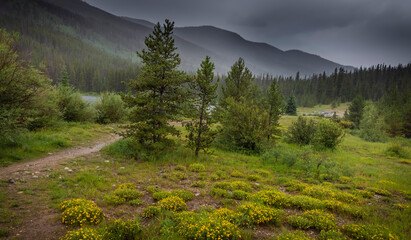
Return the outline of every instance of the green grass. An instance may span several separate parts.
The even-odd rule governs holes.
[[[16,135],[10,142],[0,142],[0,166],[6,166],[16,162],[25,161],[46,155],[47,153],[59,151],[66,148],[82,144],[88,144],[92,141],[99,138],[100,135],[109,133],[114,131],[113,126],[90,123],[69,123],[59,122],[56,126],[31,132],[27,132]]]

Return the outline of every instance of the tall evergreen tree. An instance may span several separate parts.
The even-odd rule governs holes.
[[[212,130],[209,125],[212,123],[212,116],[210,112],[210,106],[212,102],[216,97],[216,91],[218,87],[218,81],[213,84],[214,76],[213,69],[214,71],[214,63],[210,62],[210,57],[207,56],[205,60],[201,64],[201,69],[197,69],[197,75],[194,80],[190,85],[194,93],[194,100],[193,117],[192,122],[187,123],[185,128],[189,131],[188,138],[189,146],[195,149],[195,155],[198,156],[200,150],[204,150],[211,144],[215,137],[217,132]]]
[[[297,109],[296,102],[295,98],[293,94],[291,94],[288,99],[285,113],[288,115],[291,115],[296,116],[297,114]]]
[[[240,101],[241,97],[246,99],[250,98],[253,93],[251,90],[255,88],[254,83],[254,78],[250,70],[246,67],[243,59],[239,58],[232,66],[230,71],[225,81],[226,86],[222,86],[222,100],[221,104],[224,106],[225,105],[224,101],[225,101],[230,97],[236,101]]]
[[[357,95],[351,103],[348,108],[348,120],[352,122],[356,128],[359,128],[359,125],[361,120],[363,116],[364,106],[365,108],[365,102],[362,96],[361,95]]]
[[[276,133],[278,128],[279,123],[278,122],[281,116],[284,112],[284,108],[285,108],[283,101],[284,101],[284,97],[281,92],[281,91],[278,86],[277,81],[274,79],[271,84],[269,89],[268,90],[267,94],[268,110],[268,115],[269,119],[268,120],[271,127],[271,131],[269,131],[267,139],[270,140],[271,135]]]
[[[173,34],[174,22],[166,20],[162,27],[158,22],[154,27],[152,34],[145,38],[145,44],[148,48],[136,53],[142,60],[143,65],[141,75],[137,76],[137,80],[130,81],[128,85],[130,91],[128,95],[123,95],[125,102],[132,108],[131,117],[131,123],[127,128],[124,136],[133,138],[139,144],[143,146],[148,150],[153,149],[161,149],[173,142],[167,137],[170,135],[178,135],[179,131],[173,126],[168,123],[172,121],[178,121],[178,115],[181,111],[181,105],[186,98],[187,92],[182,86],[188,79],[183,72],[176,70],[181,61],[178,53],[175,52],[176,48],[172,34]]]

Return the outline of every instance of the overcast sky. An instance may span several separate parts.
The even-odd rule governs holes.
[[[330,60],[346,65],[358,66],[369,66],[381,63],[396,65],[400,63],[406,64],[411,62],[411,0],[405,0],[208,0],[204,1],[200,0],[85,0],[90,4],[116,15],[143,19],[153,22],[163,22],[166,18],[175,21],[176,26],[190,26],[211,25],[236,32],[248,40],[268,43],[283,50],[296,49],[319,55]]]

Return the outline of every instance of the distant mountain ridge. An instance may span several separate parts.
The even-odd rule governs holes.
[[[24,36],[39,44],[52,47],[54,51],[64,51],[66,55],[72,55],[77,53],[88,54],[70,45],[64,49],[57,44],[50,45],[47,35],[54,34],[61,40],[66,36],[96,49],[109,56],[117,57],[134,62],[139,62],[135,52],[140,51],[145,47],[144,38],[152,32],[153,23],[145,20],[116,16],[88,4],[80,0],[0,0],[0,26],[12,31],[18,31]],[[346,67],[315,55],[296,50],[284,51],[265,43],[258,43],[246,40],[236,33],[211,26],[202,26],[198,27],[176,27],[174,32],[175,42],[182,60],[181,69],[190,73],[194,73],[207,54],[215,64],[217,73],[224,74],[230,70],[230,66],[240,57],[244,58],[247,65],[254,74],[265,74],[290,76],[300,72],[301,76],[324,72],[331,73],[336,68],[343,67],[348,70],[354,69],[350,67]],[[44,31],[39,30],[34,33],[24,25],[27,20],[38,26],[44,26]],[[39,49],[34,48],[27,51],[37,51],[38,55],[42,55]]]

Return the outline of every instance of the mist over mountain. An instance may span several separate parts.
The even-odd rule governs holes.
[[[143,20],[116,16],[92,6],[80,0],[23,0],[19,1],[7,0],[0,0],[0,27],[19,32],[21,36],[19,47],[28,55],[35,66],[42,66],[46,68],[48,75],[54,80],[58,78],[63,65],[67,65],[75,86],[86,91],[98,91],[110,89],[123,90],[121,82],[136,76],[139,60],[135,52],[144,49],[144,38],[153,31],[153,23]],[[207,54],[216,65],[216,73],[225,74],[233,63],[240,57],[244,58],[247,65],[256,75],[264,74],[279,75],[294,75],[299,71],[301,76],[324,72],[331,73],[336,68],[344,67],[348,71],[353,67],[346,67],[315,55],[296,50],[284,51],[268,44],[249,41],[233,32],[211,26],[201,26],[197,27],[177,27],[174,32],[175,42],[181,57],[181,69],[193,74]],[[102,79],[95,83],[90,79]]]

